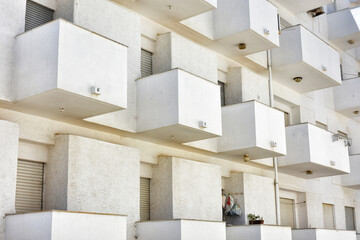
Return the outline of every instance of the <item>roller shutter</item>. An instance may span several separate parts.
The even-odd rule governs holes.
[[[150,179],[146,178],[140,178],[140,219],[141,221],[145,221],[150,220]]]
[[[22,160],[18,160],[17,174],[16,195],[16,201],[15,206],[17,214],[18,213],[41,211],[42,209],[43,184],[44,164],[36,162]]]
[[[54,11],[53,10],[43,6],[39,4],[29,0],[27,0],[26,6],[25,25],[25,31],[28,31],[39,26],[40,26],[53,20]]]
[[[142,49],[141,52],[141,75],[142,77],[146,77],[151,75],[153,74],[152,67],[152,53]]]

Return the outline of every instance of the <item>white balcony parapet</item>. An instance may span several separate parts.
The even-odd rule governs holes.
[[[277,20],[277,8],[272,4],[265,0],[228,0],[224,1],[219,1],[217,9],[213,11],[214,33],[214,40],[231,55],[235,56],[240,54],[243,55],[247,55],[259,52],[279,46],[279,38]],[[246,49],[239,49],[239,44],[241,43],[246,44]]]
[[[28,111],[58,117],[85,118],[124,109],[127,105],[127,47],[61,19],[49,23],[17,36],[16,41],[15,103]]]
[[[329,40],[342,50],[346,50],[355,48],[360,46],[360,7],[356,7],[352,8],[349,8],[338,11],[327,15],[328,21],[328,28]]]
[[[260,224],[258,225],[252,225],[234,226],[230,226],[226,228],[226,240],[245,240],[249,239],[254,240],[268,240],[272,239],[281,240],[292,240],[291,231],[291,227],[283,226],[277,226]]]
[[[181,143],[195,141],[219,136],[222,134],[221,123],[221,110],[219,85],[191,74],[180,69],[175,69],[170,71],[154,75],[144,78],[138,79],[136,83],[137,87],[137,132],[141,133],[144,135],[168,141],[172,141]]]
[[[301,93],[323,89],[340,85],[341,83],[340,58],[339,53],[322,40],[301,25],[297,25],[283,30],[280,36],[280,47],[272,50],[272,63],[274,80],[289,88]]]
[[[222,107],[222,120],[223,136],[218,138],[218,152],[225,155],[236,156],[241,157],[248,154],[251,160],[277,156],[282,156],[286,154],[285,124],[284,121],[283,113],[277,110],[255,101],[246,102]]]
[[[354,155],[350,156],[350,174],[342,175],[341,178],[341,182],[342,186],[358,189],[360,190],[360,155]]]
[[[286,135],[287,155],[278,158],[279,164],[279,170],[282,172],[303,178],[314,178],[346,174],[350,172],[349,156],[348,151],[347,141],[341,138],[337,138],[335,134],[323,129],[308,123],[301,123],[303,124],[294,125],[286,127]]]
[[[296,0],[276,0],[276,2],[280,4],[288,10],[295,14],[309,11],[319,7],[324,6],[333,2],[335,1],[333,0],[300,0],[302,1]]]
[[[167,240],[171,239],[182,240],[226,240],[225,222],[216,222],[208,221],[190,220],[181,219],[177,220],[152,221],[144,222],[140,222],[136,223],[137,233],[137,240]]]
[[[131,0],[115,0],[115,1],[126,7],[139,13],[151,19],[159,20],[157,21],[168,19],[178,22],[180,21],[197,15],[214,9],[217,7],[217,0],[184,0],[178,1],[156,0],[137,1]]]
[[[293,230],[292,231],[292,240],[305,240],[303,239],[310,240],[356,240],[356,232],[354,231],[341,230],[321,229],[295,229]]]
[[[7,215],[5,219],[5,238],[8,240],[26,240],[30,239],[43,240],[76,240],[80,239],[93,240],[105,239],[110,240],[127,240],[127,216],[105,214],[85,213],[61,211],[46,211],[48,212],[24,213],[26,214]]]
[[[343,81],[341,86],[336,86],[338,87],[333,88],[334,96],[334,100],[335,110],[344,115],[351,118],[359,117],[360,107],[360,78],[356,78],[344,81]]]

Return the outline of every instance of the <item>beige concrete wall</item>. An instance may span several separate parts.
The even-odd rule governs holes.
[[[128,216],[128,239],[135,239],[135,233],[134,222],[139,221],[140,167],[140,159],[138,150],[118,145],[82,137],[69,135],[60,135],[56,137],[56,143],[51,152],[51,157],[46,168],[45,186],[48,185],[45,189],[45,209],[60,209],[74,211],[119,214],[124,214]]]
[[[187,219],[222,221],[221,198],[221,174],[218,166],[188,160],[172,157],[160,157],[158,166],[154,166],[153,177],[151,183],[151,209],[150,211],[152,220],[167,219]]]
[[[18,155],[19,133],[19,128],[18,124],[2,120],[0,120],[0,240],[5,240],[4,229],[4,218],[5,214],[15,213],[15,204],[16,182],[17,160]]]

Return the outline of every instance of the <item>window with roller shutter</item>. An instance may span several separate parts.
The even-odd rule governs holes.
[[[53,20],[54,16],[54,11],[33,1],[27,0],[26,4],[25,25],[25,31],[28,31],[32,29],[47,23]]]

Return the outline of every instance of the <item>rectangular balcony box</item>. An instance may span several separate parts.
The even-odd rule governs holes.
[[[341,176],[341,180],[342,186],[353,188],[360,190],[360,155],[354,155],[350,156],[350,174],[343,175]]]
[[[197,15],[214,9],[217,7],[217,0],[184,0],[178,1],[156,0],[137,1],[131,0],[114,0],[124,6],[133,10],[134,11],[151,19],[162,21],[165,19],[177,22]]]
[[[335,1],[333,0],[301,0],[303,1],[295,0],[276,0],[276,2],[280,4],[288,10],[295,14],[300,13],[306,12],[310,10],[324,6],[333,2]]]
[[[273,48],[279,46],[279,39],[277,19],[277,8],[272,4],[265,0],[227,0],[218,2],[218,8],[213,12],[214,16],[214,40],[229,52],[232,56],[243,55],[247,55]],[[246,48],[241,50],[239,48],[240,43],[246,44]]]
[[[345,140],[336,138],[335,134],[323,129],[308,123],[301,123],[303,124],[294,125],[286,127],[287,155],[278,159],[280,171],[288,174],[303,178],[312,178],[325,177],[346,174],[350,172],[348,147]]]
[[[356,240],[356,232],[354,231],[341,230],[321,229],[295,229],[293,230],[292,231],[292,240],[305,240],[303,239],[310,240]]]
[[[180,143],[189,142],[220,136],[222,134],[221,119],[220,86],[214,83],[201,78],[179,69],[169,71],[136,80],[137,90],[137,132],[150,137],[167,141],[171,141]]]
[[[226,228],[226,240],[245,240],[249,239],[254,240],[292,240],[291,229],[290,227],[282,226],[277,226],[260,224],[258,225],[249,225],[235,226],[231,226]]]
[[[155,50],[153,57],[153,71],[155,74],[165,72],[177,68],[179,68],[189,72],[195,75],[206,79],[215,83],[218,81],[217,62],[217,55],[216,53],[193,42],[175,33],[169,32],[158,36],[157,38]]]
[[[283,113],[277,110],[255,101],[246,102],[222,107],[222,120],[223,136],[218,138],[218,152],[224,155],[235,156],[242,159],[245,154],[248,154],[251,160],[286,155],[285,125]]]
[[[338,11],[327,15],[328,21],[328,32],[329,40],[342,50],[347,50],[355,48],[360,46],[360,7],[356,7],[352,8],[349,8]]]
[[[17,36],[16,41],[15,95],[17,104],[25,109],[49,116],[75,118],[80,119],[124,109],[127,105],[127,47],[63,20],[59,19]]]
[[[283,30],[280,36],[280,47],[272,50],[272,58],[273,76],[274,80],[289,88],[290,88],[300,93],[304,93],[317,90],[333,87],[341,84],[340,57],[338,52],[307,29],[300,25],[297,25]]]
[[[6,216],[5,221],[5,236],[7,240],[27,240],[31,239],[42,240],[80,240],[78,239],[95,240],[103,239],[110,240],[126,240],[127,229],[127,217],[125,216],[105,214],[85,213],[60,211],[50,211],[44,212],[19,214]]]
[[[360,107],[360,78],[356,78],[344,81],[343,81],[341,86],[336,86],[338,87],[333,88],[334,96],[334,100],[335,110],[344,115],[351,118],[359,117]]]
[[[144,222],[140,222],[136,223],[137,233],[137,239],[140,240],[206,240],[226,240],[225,222],[202,221],[196,220],[191,220],[180,219],[176,220],[152,221]]]

